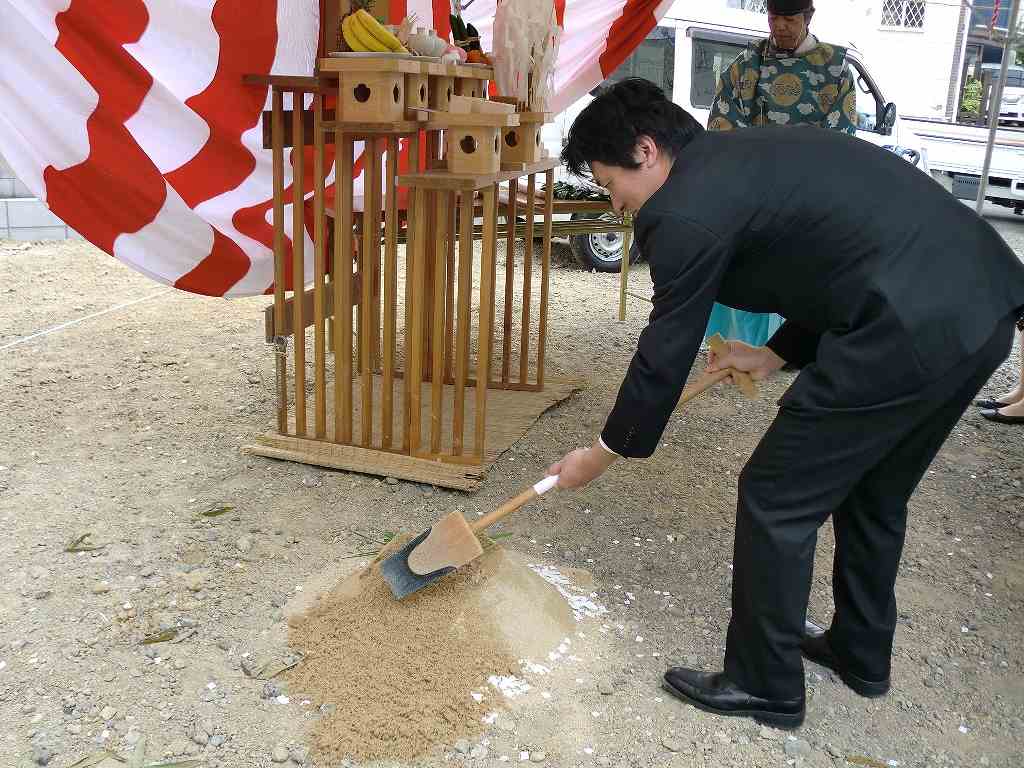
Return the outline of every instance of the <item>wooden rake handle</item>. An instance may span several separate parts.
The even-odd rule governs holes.
[[[475,532],[479,532],[519,509],[534,499],[540,497],[556,486],[559,479],[559,475],[549,475],[531,487],[525,490],[498,508],[470,524],[470,528]]]

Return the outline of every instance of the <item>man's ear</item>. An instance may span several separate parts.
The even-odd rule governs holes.
[[[659,155],[659,148],[652,138],[646,135],[640,135],[637,139],[636,146],[634,152],[634,158],[636,162],[640,163],[642,167],[651,167],[656,161]]]

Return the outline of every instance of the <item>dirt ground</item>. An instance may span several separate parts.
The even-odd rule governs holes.
[[[397,529],[419,531],[448,511],[485,512],[535,480],[567,449],[590,442],[602,425],[648,312],[644,300],[631,297],[627,323],[616,322],[617,279],[570,267],[567,247],[557,247],[551,298],[549,373],[583,375],[586,389],[543,415],[521,442],[499,459],[480,491],[471,495],[248,456],[239,448],[274,423],[272,355],[263,341],[262,298],[228,301],[197,297],[162,288],[84,243],[0,244],[0,558],[0,766],[68,765],[105,747],[127,757],[142,741],[149,760],[192,757],[223,768],[313,763],[305,743],[308,724],[319,714],[299,691],[271,690],[250,672],[285,653],[286,617],[298,599],[358,567],[366,538]],[[449,745],[422,764],[485,767],[527,761],[565,768],[667,766],[1021,766],[1024,744],[1024,432],[966,413],[912,500],[906,549],[898,587],[899,617],[891,694],[877,702],[858,698],[822,668],[807,664],[808,722],[793,735],[687,708],[659,691],[660,676],[669,664],[718,667],[728,619],[736,476],[774,414],[774,402],[792,378],[781,374],[755,403],[720,388],[676,412],[653,459],[620,463],[589,488],[551,496],[507,520],[503,545],[530,563],[558,568],[608,613],[584,618],[548,675],[525,675],[534,689],[509,702],[480,742]],[[809,615],[826,623],[830,615],[831,528],[821,534]],[[995,223],[1024,254],[1024,224],[999,214]],[[986,390],[1008,389],[1018,366],[1016,352]],[[146,634],[176,625],[180,642],[140,645]],[[649,296],[650,276],[642,264],[634,273],[631,292]],[[87,532],[100,549],[69,554],[65,546]],[[220,517],[201,516],[213,503],[234,507]],[[19,339],[65,323],[69,326],[10,347]]]

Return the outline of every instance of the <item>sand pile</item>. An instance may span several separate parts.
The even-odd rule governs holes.
[[[485,729],[481,719],[502,707],[503,693],[487,683],[489,677],[521,675],[523,660],[544,659],[575,626],[572,611],[557,590],[500,548],[493,545],[474,563],[400,602],[394,600],[375,563],[343,580],[304,614],[292,618],[289,643],[307,658],[285,678],[290,691],[307,693],[317,702],[334,706],[334,712],[317,720],[310,736],[311,747],[331,764],[345,757],[358,760],[416,758],[465,738],[472,739]],[[402,544],[396,543],[381,558]]]

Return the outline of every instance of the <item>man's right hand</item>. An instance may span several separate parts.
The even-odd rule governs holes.
[[[753,380],[763,380],[784,366],[786,362],[772,350],[765,346],[756,347],[741,341],[726,341],[727,352],[721,356],[709,351],[709,360],[706,371],[710,373],[727,368],[732,368],[749,373]]]

